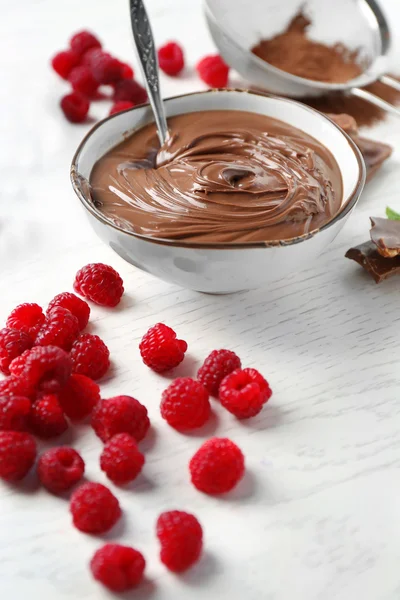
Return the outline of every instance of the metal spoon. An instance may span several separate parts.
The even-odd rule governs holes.
[[[166,119],[164,107],[160,92],[159,73],[157,54],[155,48],[154,40],[148,16],[142,0],[130,0],[130,9],[132,29],[137,52],[144,77],[147,91],[157,127],[160,144],[162,145],[169,139],[169,132]]]

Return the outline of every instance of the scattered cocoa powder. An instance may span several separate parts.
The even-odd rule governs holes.
[[[362,71],[362,67],[357,61],[357,51],[351,51],[340,44],[331,47],[313,41],[307,38],[306,33],[311,21],[300,12],[294,17],[285,31],[269,40],[263,40],[251,50],[254,54],[273,65],[290,73],[313,80],[335,83],[348,81],[359,75]],[[362,99],[340,93],[317,97],[311,97],[300,99],[305,103],[321,112],[339,114],[345,113],[355,118],[359,127],[371,125],[383,119],[387,113],[381,109]],[[375,82],[364,89],[395,105],[400,103],[400,92],[393,89],[379,82]]]

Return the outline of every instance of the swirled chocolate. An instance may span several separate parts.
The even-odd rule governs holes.
[[[95,165],[90,178],[92,199],[106,217],[126,229],[148,236],[172,240],[182,240],[203,243],[220,243],[284,240],[310,232],[330,220],[339,211],[342,195],[342,182],[338,165],[329,150],[302,131],[280,121],[253,112],[228,111],[205,111],[175,116],[168,120],[171,138],[165,147],[160,148],[154,124],[147,125],[133,134],[101,158]]]

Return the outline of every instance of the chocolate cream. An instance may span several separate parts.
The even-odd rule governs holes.
[[[259,242],[290,239],[318,228],[331,219],[340,209],[342,194],[342,181],[338,165],[329,150],[307,134],[283,122],[258,114],[240,111],[199,111],[172,117],[168,121],[171,137],[165,147],[160,148],[154,123],[135,132],[105,155],[95,164],[90,179],[92,199],[97,207],[107,218],[125,229],[156,238],[203,243]]]

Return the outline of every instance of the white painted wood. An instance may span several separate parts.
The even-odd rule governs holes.
[[[228,600],[398,600],[400,593],[400,510],[400,370],[400,279],[377,286],[344,254],[350,245],[367,237],[369,215],[382,216],[386,203],[399,210],[399,164],[400,124],[392,117],[369,133],[396,146],[396,152],[377,178],[370,184],[344,230],[315,265],[265,289],[222,297],[203,295],[165,284],[123,262],[94,236],[69,184],[69,160],[88,126],[71,126],[61,116],[56,102],[67,87],[48,69],[48,59],[78,27],[92,27],[110,50],[128,61],[132,54],[127,3],[93,0],[60,2],[23,0],[5,5],[0,22],[1,100],[0,214],[1,322],[20,301],[36,301],[44,305],[58,292],[70,289],[76,270],[89,261],[103,261],[116,267],[124,278],[127,293],[118,310],[93,309],[92,330],[104,338],[113,355],[113,374],[102,386],[104,396],[130,392],[147,405],[155,431],[143,445],[147,461],[142,477],[129,490],[114,489],[124,509],[123,523],[107,536],[142,549],[148,561],[148,583],[128,597],[159,600],[213,599]],[[19,489],[0,484],[0,597],[9,600],[95,600],[112,597],[91,580],[86,564],[102,540],[79,533],[71,527],[67,500],[53,497],[28,480]],[[216,420],[204,432],[184,437],[162,424],[158,409],[160,394],[170,379],[154,375],[142,365],[137,348],[139,339],[149,326],[160,319],[169,324],[189,343],[189,355],[176,374],[192,375],[210,349],[227,346],[240,354],[245,365],[259,368],[271,382],[275,395],[259,417],[241,425],[215,405]],[[214,434],[229,436],[241,446],[247,457],[248,475],[229,498],[217,499],[201,495],[188,483],[187,462],[204,438]],[[206,554],[199,565],[181,578],[170,575],[158,561],[154,524],[160,511],[171,508],[192,509],[204,525]],[[212,49],[197,0],[146,1],[158,43],[175,38],[184,44],[189,66]],[[75,444],[86,460],[88,478],[106,483],[97,465],[101,444],[85,425],[62,440]],[[188,70],[183,79],[162,79],[166,96],[204,87]],[[399,23],[400,7],[395,0],[384,1],[395,26]],[[99,102],[93,113],[106,115],[109,106]]]

